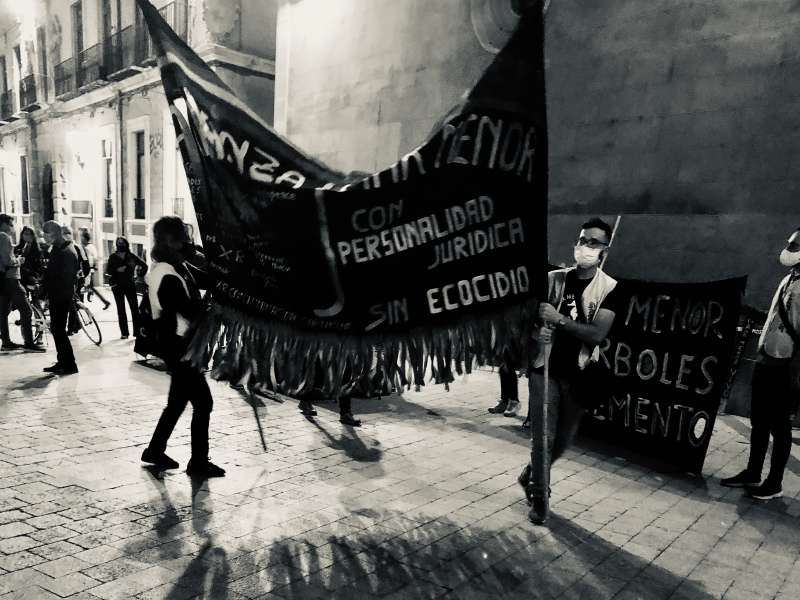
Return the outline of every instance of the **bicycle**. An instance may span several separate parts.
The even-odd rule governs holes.
[[[35,300],[34,292],[37,288],[26,285],[25,288],[26,294],[26,298],[31,309],[31,325],[33,344],[48,347],[48,336],[49,328],[46,316],[44,310]],[[13,322],[14,326],[19,327],[21,324],[21,318],[15,318]],[[19,308],[14,311],[19,313]]]
[[[73,298],[73,306],[78,318],[78,323],[83,331],[87,336],[95,345],[100,346],[102,342],[102,332],[96,319],[91,311],[81,300],[76,293]]]

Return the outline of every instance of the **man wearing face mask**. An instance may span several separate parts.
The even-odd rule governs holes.
[[[548,274],[549,302],[540,304],[539,315],[544,325],[553,332],[553,343],[549,366],[550,382],[548,404],[548,422],[543,424],[544,374],[544,356],[542,348],[529,373],[529,417],[532,421],[535,460],[544,461],[544,440],[546,436],[550,450],[550,464],[537,463],[526,467],[517,480],[524,489],[543,490],[542,476],[572,443],[585,409],[593,404],[597,391],[592,389],[597,383],[587,368],[599,359],[598,347],[606,337],[614,321],[618,302],[615,290],[617,282],[600,269],[603,256],[611,242],[612,228],[598,217],[583,223],[574,251],[575,267],[553,271]],[[546,517],[546,504],[543,498],[533,494],[531,519],[536,523],[542,523]]]
[[[782,487],[783,475],[791,453],[793,399],[791,386],[792,360],[800,351],[800,228],[792,234],[779,258],[782,265],[791,269],[781,282],[773,299],[764,328],[759,341],[757,362],[752,376],[751,425],[750,453],[747,468],[737,475],[720,481],[723,486],[749,488],[748,495],[754,499],[765,500],[781,497],[783,493]],[[761,483],[762,472],[771,434],[773,439],[773,447],[768,477]]]

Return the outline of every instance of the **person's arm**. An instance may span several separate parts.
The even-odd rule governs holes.
[[[0,268],[5,269],[19,266],[19,262],[13,251],[13,246],[10,237],[3,233],[0,237]]]
[[[173,313],[178,314],[189,320],[193,320],[201,314],[202,310],[202,303],[193,299],[188,295],[180,278],[175,275],[165,275],[162,279],[157,292],[159,302],[163,308]]]

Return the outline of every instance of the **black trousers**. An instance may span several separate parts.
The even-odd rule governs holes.
[[[501,393],[501,400],[509,400],[518,401],[519,397],[518,392],[518,378],[515,369],[509,363],[505,363],[499,368],[499,373]]]
[[[168,441],[187,403],[191,402],[193,410],[191,425],[191,453],[193,461],[202,463],[208,460],[210,414],[213,407],[213,400],[204,374],[187,362],[170,362],[171,382],[166,407],[163,411],[152,437],[149,447],[155,453],[165,453]]]
[[[33,344],[31,324],[31,318],[32,312],[26,296],[25,290],[18,279],[5,278],[0,274],[0,308],[0,337],[3,343],[11,343],[8,323],[9,313],[15,308],[19,311],[20,315],[22,335],[25,345]]]
[[[72,347],[67,334],[67,323],[72,303],[71,299],[64,300],[49,298],[50,322],[50,327],[57,352],[57,363],[63,366],[68,367],[75,366],[75,359]]]
[[[748,472],[760,479],[771,435],[773,439],[773,446],[770,469],[765,483],[781,485],[784,473],[791,451],[792,442],[791,417],[793,406],[789,364],[776,365],[759,363],[755,368],[752,380],[751,421],[751,440],[750,455],[747,468]]]
[[[128,320],[125,305],[126,299],[130,308],[134,331],[134,335],[138,335],[139,315],[138,311],[137,298],[135,287],[131,286],[127,286],[115,285],[112,289],[117,309],[118,319],[121,335],[125,336],[129,336]]]

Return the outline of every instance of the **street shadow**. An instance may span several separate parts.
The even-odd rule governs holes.
[[[51,374],[45,374],[19,379],[16,384],[7,388],[7,391],[28,391],[47,388],[55,379],[55,375]]]
[[[359,436],[355,428],[349,427],[347,428],[351,435],[346,435],[342,434],[338,438],[333,435],[312,417],[306,416],[307,420],[313,424],[326,439],[327,445],[336,450],[343,451],[347,457],[356,462],[377,463],[382,459],[383,451],[377,446],[381,443],[373,439],[373,446],[369,447]],[[383,477],[382,473],[374,475],[376,477]]]
[[[386,597],[431,598],[449,594],[454,598],[498,598],[512,594],[516,597],[554,598],[571,589],[575,598],[609,598],[622,591],[629,591],[634,597],[667,598],[680,587],[682,595],[702,600],[713,598],[702,587],[627,551],[567,520],[553,515],[549,528],[536,528],[525,521],[499,533],[495,527],[463,524],[444,517],[422,524],[402,513],[372,511],[370,516],[364,518],[357,533],[343,533],[336,523],[320,527],[313,538],[298,537],[277,540],[265,550],[246,553],[236,558],[232,573],[236,579],[229,589],[253,597],[272,592],[285,599],[328,598],[341,599]]]

